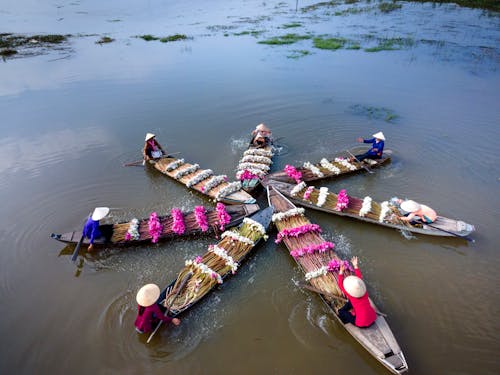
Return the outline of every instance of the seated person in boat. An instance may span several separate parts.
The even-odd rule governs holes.
[[[162,157],[165,153],[161,145],[156,141],[155,136],[155,135],[151,133],[147,133],[145,139],[145,143],[143,151],[143,156],[146,161],[158,159]]]
[[[109,207],[97,207],[89,217],[86,222],[83,229],[82,234],[84,237],[89,239],[89,244],[88,251],[92,250],[95,239],[101,237],[102,234],[99,228],[99,221],[108,215],[109,211]]]
[[[372,147],[364,154],[355,155],[355,159],[361,162],[365,159],[378,159],[382,158],[383,154],[384,145],[385,137],[381,131],[377,133],[373,134],[373,138],[369,139],[358,138],[357,141],[360,143],[371,143]]]
[[[350,323],[362,328],[371,326],[378,316],[371,304],[361,272],[358,267],[358,258],[354,256],[351,260],[354,267],[356,277],[353,275],[348,276],[344,279],[345,266],[343,263],[340,267],[338,278],[338,285],[348,299],[348,301],[337,313],[344,324]]]
[[[272,135],[271,131],[266,125],[262,123],[257,126],[255,130],[252,131],[252,135],[253,137],[251,143],[253,145],[257,147],[263,147],[271,143],[272,141]]]
[[[138,333],[145,333],[152,332],[160,320],[166,323],[172,322],[176,326],[180,324],[180,319],[176,318],[172,318],[164,315],[157,303],[158,298],[160,295],[160,290],[158,286],[154,284],[146,284],[138,292],[136,296],[136,300],[138,304],[138,314],[135,321],[135,328]]]
[[[431,208],[425,205],[416,202],[412,200],[406,200],[400,203],[400,208],[409,214],[405,216],[400,216],[399,218],[404,221],[415,221],[415,219],[419,220],[423,223],[431,224],[435,221],[437,217],[437,213]]]

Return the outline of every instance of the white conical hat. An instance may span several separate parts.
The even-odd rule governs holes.
[[[157,301],[160,294],[160,288],[155,284],[146,284],[139,290],[136,296],[136,300],[139,305],[145,307],[151,306]]]
[[[97,221],[103,219],[109,213],[110,209],[107,207],[98,207],[94,209],[92,216],[92,220]]]
[[[403,202],[402,202],[400,206],[401,208],[402,209],[407,212],[414,212],[419,210],[420,208],[420,204],[412,200],[407,200]]]
[[[265,124],[261,123],[262,124],[257,125],[256,129],[259,131],[270,132],[270,130]]]
[[[386,139],[383,133],[382,132],[378,132],[372,135],[374,136],[372,137],[380,139],[385,141]]]
[[[356,276],[350,275],[345,278],[343,284],[344,288],[347,292],[347,293],[353,297],[358,298],[362,297],[366,292],[366,286],[363,280]]]
[[[155,134],[151,133],[147,133],[145,137],[145,141],[151,140],[150,139],[155,137]]]

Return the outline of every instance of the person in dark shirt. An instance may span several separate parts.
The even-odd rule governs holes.
[[[101,237],[102,234],[99,228],[99,220],[103,219],[104,217],[108,215],[110,209],[107,207],[96,207],[92,215],[88,218],[84,226],[82,233],[84,237],[89,239],[89,244],[88,251],[92,250],[95,239]]]
[[[165,152],[162,147],[157,141],[154,134],[150,133],[147,133],[145,139],[145,144],[143,150],[143,156],[145,161],[148,161],[152,159],[158,159],[165,155]]]
[[[138,313],[135,322],[135,328],[138,333],[145,333],[152,332],[154,328],[160,320],[166,323],[172,322],[176,326],[180,324],[180,319],[167,316],[162,312],[157,302],[160,295],[160,290],[158,286],[154,284],[145,284],[138,292],[136,296],[136,300],[138,304]]]
[[[378,159],[382,158],[384,146],[385,136],[381,131],[377,133],[373,134],[373,138],[369,139],[358,138],[357,141],[360,143],[371,143],[372,147],[364,154],[355,155],[355,159],[361,162],[365,159]]]

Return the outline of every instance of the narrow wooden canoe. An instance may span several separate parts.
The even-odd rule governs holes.
[[[102,236],[94,241],[94,245],[135,245],[147,243],[151,243],[151,238],[148,225],[149,219],[141,219],[138,225],[139,239],[126,240],[125,237],[131,222],[123,222],[106,224],[100,225]],[[183,236],[210,234],[220,230],[219,217],[215,208],[206,209],[206,215],[208,226],[208,230],[204,233],[196,221],[196,216],[194,212],[188,212],[183,214],[185,229]],[[249,205],[230,205],[225,207],[226,212],[231,216],[230,222],[224,226],[228,228],[239,224],[245,217],[253,214],[260,210],[257,204]],[[158,216],[163,229],[158,240],[172,239],[180,236],[172,230],[173,220],[172,215]],[[76,244],[82,236],[81,230],[62,234],[52,234],[51,237],[59,241],[66,243]],[[85,238],[83,244],[89,245],[89,239]]]
[[[343,176],[361,171],[378,167],[390,161],[391,160],[389,155],[393,152],[388,149],[381,159],[374,160],[368,159],[362,162],[353,161],[352,163],[348,161],[349,157],[342,156],[331,159],[323,158],[320,162],[314,163],[307,162],[300,166],[296,166],[295,169],[302,174],[301,180],[306,182],[329,178]],[[272,180],[288,183],[293,183],[296,181],[288,175],[285,171],[281,171],[268,174],[261,183],[265,186]],[[350,152],[354,153],[355,149]]]
[[[178,159],[171,157],[167,157],[157,160],[151,160],[150,163],[160,172],[178,181],[187,187],[216,200],[228,204],[250,204],[255,203],[255,199],[249,194],[242,190],[241,182],[227,182],[227,176],[223,175],[214,176],[212,169],[200,169],[199,164],[193,164],[185,163],[183,159]]]
[[[269,226],[273,212],[273,207],[268,207],[245,219],[239,228],[224,232],[221,236],[222,240],[216,245],[211,245],[205,254],[192,260],[187,261],[175,280],[170,283],[162,292],[157,302],[165,312],[165,306],[171,306],[167,316],[174,317],[187,310],[207,295],[216,286],[220,284],[230,275],[236,273],[241,263],[257,245],[261,241],[267,238],[266,231]],[[180,293],[176,296],[178,285],[190,272],[192,275]]]
[[[379,315],[374,323],[369,328],[361,328],[349,323],[343,324],[336,312],[344,304],[331,296],[343,296],[337,281],[338,274],[327,270],[328,263],[333,260],[342,261],[332,249],[332,244],[325,241],[318,231],[310,231],[297,236],[284,236],[283,241],[310,283],[313,287],[324,292],[321,296],[322,299],[331,310],[333,315],[344,328],[378,361],[394,374],[401,374],[408,370],[406,360],[400,347],[389,326],[383,316]],[[272,220],[280,233],[285,229],[291,229],[312,223],[303,215],[304,209],[296,207],[272,186],[267,186],[269,203],[276,210]],[[296,255],[308,246],[313,249],[324,249],[321,251],[306,251],[303,256]]]
[[[338,212],[335,208],[337,204],[337,194],[331,192],[327,192],[324,202],[321,206],[318,206],[318,201],[320,189],[314,188],[310,194],[308,199],[304,199],[304,195],[307,189],[307,185],[302,185],[303,188],[293,190],[297,185],[288,184],[280,182],[270,182],[274,187],[289,198],[296,204],[313,209],[341,216],[351,217],[359,220],[375,224],[400,230],[404,230],[416,233],[435,236],[456,237],[466,237],[472,233],[476,228],[472,225],[461,221],[440,216],[431,224],[412,224],[402,221],[397,218],[397,208],[389,205],[388,202],[379,203],[374,201],[371,202],[371,209],[364,217],[359,214],[364,200],[356,197],[349,196],[349,203],[346,209]],[[381,218],[383,207],[387,205],[383,219]]]
[[[255,147],[254,145],[250,144],[248,148],[244,153],[242,158],[239,162],[237,169],[236,178],[241,181],[243,189],[248,192],[253,191],[259,185],[261,180],[269,173],[272,162],[272,158],[274,154],[273,147],[270,143],[263,147]]]

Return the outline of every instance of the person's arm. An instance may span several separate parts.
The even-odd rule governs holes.
[[[407,216],[399,216],[399,219],[403,221],[411,221],[415,216],[415,214],[413,213],[411,213]]]
[[[150,159],[147,153],[147,142],[146,142],[143,149],[143,157],[145,161],[146,159],[146,161]]]
[[[362,275],[360,270],[359,269],[359,261],[357,256],[355,256],[351,258],[351,262],[353,265],[355,273],[355,275],[362,279]]]
[[[152,311],[156,314],[154,315],[163,321],[163,322],[168,323],[172,321],[172,318],[167,315],[166,317],[164,314],[156,303],[152,306]]]
[[[374,142],[374,138],[370,139],[363,139],[363,143],[372,143]]]
[[[165,153],[165,152],[161,145],[155,140],[156,144],[160,150],[161,150],[164,155]]]
[[[346,296],[348,295],[343,286],[344,276],[345,267],[343,263],[342,265],[341,263],[338,275],[338,285],[341,290]]]

